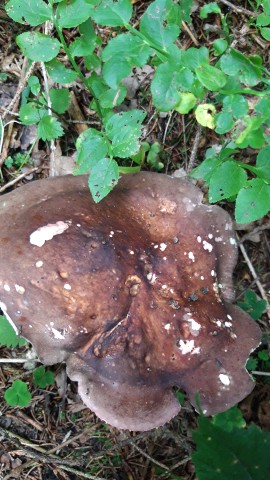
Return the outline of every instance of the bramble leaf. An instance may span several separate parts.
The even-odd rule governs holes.
[[[270,186],[266,184],[264,180],[260,178],[254,178],[247,182],[247,186],[241,189],[238,195],[236,200],[236,204],[235,215],[237,223],[242,224],[257,220],[267,214],[270,210]]]
[[[62,85],[64,85],[68,83],[71,83],[76,80],[77,76],[76,72],[64,66],[63,63],[56,59],[54,59],[46,63],[46,68],[49,75],[51,77],[53,81],[58,83]]]
[[[26,344],[27,343],[25,339],[18,336],[14,329],[4,315],[0,315],[0,345],[10,347],[15,347],[19,346],[20,347]]]
[[[219,166],[219,168],[215,171],[211,177],[210,181],[209,190],[209,201],[212,203],[229,198],[237,194],[242,187],[246,184],[247,180],[247,175],[246,171],[242,168],[234,161],[228,160]]]
[[[123,26],[128,23],[131,17],[132,13],[132,5],[130,0],[102,0],[99,4],[94,10],[92,17],[96,23],[105,26],[109,26],[113,27],[118,26]]]
[[[113,159],[103,158],[92,167],[88,182],[88,183],[93,199],[97,203],[103,199],[114,187],[118,183],[119,173],[119,168],[117,162]]]
[[[60,49],[61,43],[56,39],[50,37],[39,32],[33,31],[29,31],[21,34],[16,37],[16,42],[19,47],[25,56],[34,61],[48,62],[49,61],[56,57]]]
[[[81,133],[77,140],[76,144],[77,152],[77,162],[78,168],[75,172],[76,175],[81,174],[88,173],[95,165],[97,163],[107,155],[109,151],[108,143],[104,137],[101,132],[100,132],[95,129],[91,128]]]
[[[172,0],[156,0],[151,3],[142,17],[140,23],[140,31],[149,41],[150,45],[152,45],[167,51],[167,47],[173,44],[179,34],[179,28],[176,24],[167,22],[168,17],[171,9],[175,7]]]
[[[36,26],[45,22],[46,21],[51,19],[52,11],[51,6],[47,4],[42,0],[10,0],[5,7],[6,11],[10,18],[19,23],[23,24],[27,23],[32,26]]]
[[[45,141],[48,140],[52,140],[60,137],[63,135],[64,131],[61,125],[58,120],[54,117],[50,115],[44,115],[40,121],[38,125],[38,137]]]

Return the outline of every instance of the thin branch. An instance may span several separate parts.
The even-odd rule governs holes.
[[[35,167],[19,175],[14,179],[6,184],[2,187],[0,189],[0,193],[4,192],[6,190],[17,183],[24,178],[30,174],[35,172],[38,170],[40,170],[40,167]]]
[[[227,0],[219,0],[220,2],[227,6],[231,9],[238,13],[243,14],[247,16],[256,17],[258,16],[258,13],[254,12],[251,11],[243,7],[241,7],[237,5],[235,5]]]

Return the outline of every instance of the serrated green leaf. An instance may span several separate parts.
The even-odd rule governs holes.
[[[212,157],[214,158],[208,158],[203,161],[199,166],[192,170],[191,175],[191,177],[198,179],[203,179],[206,183],[208,185],[213,174],[216,170],[221,164],[222,163],[221,159],[217,157]]]
[[[58,4],[56,12],[58,19],[58,23],[60,28],[69,28],[78,26],[85,22],[92,14],[94,10],[94,6],[100,1],[98,0],[64,0]]]
[[[101,25],[114,27],[117,26],[123,26],[129,23],[132,13],[132,7],[131,0],[102,0],[99,4],[95,9],[92,16],[95,22]]]
[[[200,10],[200,16],[202,19],[206,19],[208,16],[208,15],[213,13],[217,14],[221,14],[221,12],[220,8],[216,2],[211,2],[211,3],[204,5]]]
[[[263,175],[266,180],[270,181],[270,146],[267,146],[260,151],[257,157],[256,166]]]
[[[213,104],[202,104],[200,106],[199,104],[195,111],[195,116],[198,123],[203,126],[213,129],[215,128],[215,116],[216,110]]]
[[[178,68],[170,62],[164,62],[157,69],[151,84],[151,91],[154,103],[158,110],[163,111],[168,111],[174,108],[181,100],[181,90],[190,90],[193,82],[193,74],[189,69],[180,67]]]
[[[0,345],[3,346],[11,347],[15,347],[19,346],[20,347],[26,344],[27,343],[25,339],[18,336],[17,334],[5,316],[1,315],[0,316]]]
[[[100,107],[108,109],[106,108],[112,109],[119,105],[124,101],[127,91],[124,85],[120,84],[117,89],[109,89],[105,92],[99,97]]]
[[[241,412],[237,406],[235,406],[224,412],[217,414],[212,417],[212,424],[220,428],[224,431],[229,432],[233,431],[236,428],[243,428],[247,425],[243,417]]]
[[[32,94],[37,96],[40,91],[40,83],[38,77],[33,75],[34,76],[30,76],[28,81],[28,85],[30,88]]]
[[[77,162],[78,168],[75,173],[76,175],[81,174],[88,173],[94,166],[98,162],[105,157],[108,153],[109,148],[108,143],[104,137],[101,132],[100,132],[95,129],[91,128],[81,133],[77,140],[76,144],[77,152]]]
[[[56,139],[62,136],[64,132],[62,127],[60,123],[55,117],[48,115],[44,115],[40,121],[38,125],[38,137],[45,141],[47,140],[51,140]]]
[[[40,388],[45,388],[50,385],[54,384],[54,375],[52,371],[48,370],[46,370],[44,366],[43,366],[36,368],[33,373],[34,383],[34,384]]]
[[[241,189],[238,195],[236,200],[236,204],[235,215],[237,223],[242,224],[248,223],[257,220],[261,218],[265,215],[270,211],[270,186],[265,183],[262,179],[258,178],[254,178],[248,182],[246,187]]]
[[[216,116],[216,126],[215,131],[220,134],[223,134],[229,131],[233,128],[234,124],[234,122],[233,117],[231,112],[222,112]]]
[[[30,32],[25,32],[16,37],[16,42],[19,47],[25,56],[34,61],[48,62],[57,56],[61,45],[57,39],[56,39],[35,31],[28,31]]]
[[[251,58],[232,48],[231,48],[229,52],[223,55],[220,60],[220,65],[221,69],[226,75],[233,76],[238,76],[241,82],[249,86],[253,86],[257,84],[261,81],[262,77],[262,72],[260,67],[255,65],[252,61]]]
[[[224,87],[226,83],[227,79],[225,74],[220,70],[217,68],[207,64],[197,67],[195,71],[197,76],[197,77],[202,84],[204,86],[211,91],[218,91]]]
[[[260,319],[267,306],[267,302],[266,301],[261,299],[251,290],[247,290],[244,295],[244,301],[242,302],[238,302],[237,305],[247,312],[254,320],[256,320]]]
[[[32,125],[38,123],[44,115],[47,115],[47,110],[42,108],[36,104],[32,102],[22,106],[19,111],[19,118],[21,122],[25,125]]]
[[[110,117],[110,118],[105,125],[106,133],[112,144],[112,148],[113,156],[123,158],[127,158],[139,151],[139,143],[138,139],[141,134],[142,123],[146,114],[138,110],[129,110],[131,111],[116,114]]]
[[[63,63],[56,59],[54,59],[49,62],[46,63],[46,68],[49,75],[52,79],[54,81],[62,85],[64,85],[68,83],[71,83],[76,80],[77,76],[76,72],[64,66]]]
[[[7,14],[15,21],[19,23],[25,24],[25,21],[32,26],[36,26],[45,22],[46,21],[51,19],[52,11],[51,7],[42,0],[10,0],[5,7]]]
[[[5,391],[4,396],[5,399],[7,403],[11,406],[15,406],[24,407],[28,406],[32,398],[31,394],[29,391],[26,383],[18,379],[13,382],[12,386]]]
[[[79,26],[79,29],[81,36],[77,38],[70,44],[69,48],[70,52],[73,57],[78,56],[89,56],[94,50],[97,44],[97,40],[98,38],[95,32],[91,18]]]
[[[114,159],[104,158],[94,165],[92,169],[88,180],[88,184],[93,198],[96,203],[100,202],[114,187],[118,183],[119,173],[119,168],[117,163]]]
[[[213,174],[211,177],[209,188],[209,201],[212,203],[229,198],[237,194],[242,187],[246,184],[247,180],[247,175],[246,171],[233,161],[229,160],[221,165]]]
[[[182,64],[186,67],[193,71],[194,71],[199,67],[202,65],[206,65],[209,61],[209,52],[207,48],[206,47],[196,48],[191,47],[185,51],[182,52]]]
[[[254,425],[252,425],[245,429],[235,427],[229,432],[213,424],[210,419],[204,417],[200,417],[198,423],[198,430],[192,433],[196,444],[196,451],[192,457],[195,467],[198,480],[237,480],[262,480],[268,478],[270,469],[270,459],[269,455],[270,443],[270,432],[264,432]]]
[[[167,48],[174,43],[179,34],[179,27],[174,23],[169,23],[167,22],[170,12],[174,5],[172,0],[156,0],[150,4],[146,11],[142,17],[140,23],[140,31],[149,41],[150,45],[152,45],[167,51]]]
[[[65,112],[68,108],[70,100],[70,94],[68,90],[66,89],[55,89],[51,88],[49,92],[51,101],[52,103],[52,107],[53,111],[59,114],[61,114]]]

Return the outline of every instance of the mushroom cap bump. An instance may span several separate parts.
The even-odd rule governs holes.
[[[70,378],[78,382],[79,392],[85,404],[103,420],[115,427],[141,431],[160,426],[177,414],[180,407],[171,387],[177,386],[185,390],[193,406],[198,391],[202,410],[207,416],[226,410],[250,393],[254,385],[245,368],[247,357],[260,343],[260,330],[253,320],[243,311],[230,303],[233,299],[232,273],[237,257],[237,247],[229,215],[219,207],[202,204],[202,192],[188,180],[149,172],[141,172],[122,177],[113,191],[99,204],[94,203],[89,193],[86,176],[64,176],[33,182],[1,197],[0,220],[1,227],[0,238],[1,267],[0,276],[0,306],[20,332],[33,344],[42,362],[47,365],[65,361]]]

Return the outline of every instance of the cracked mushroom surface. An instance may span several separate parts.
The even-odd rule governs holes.
[[[79,392],[85,404],[103,420],[118,428],[143,431],[162,425],[178,413],[180,406],[173,391],[175,385],[186,392],[191,403],[196,406],[195,396],[198,391],[202,410],[207,415],[226,410],[249,394],[255,385],[244,367],[248,356],[260,343],[260,330],[251,317],[230,302],[234,299],[232,274],[237,258],[237,247],[230,216],[219,207],[202,204],[202,192],[188,180],[147,172],[141,172],[122,177],[113,191],[99,205],[93,202],[88,189],[86,176],[65,176],[36,181],[1,197],[0,220],[1,227],[0,238],[1,267],[0,276],[0,307],[20,333],[32,342],[42,362],[47,365],[65,361],[70,378],[78,383]]]

